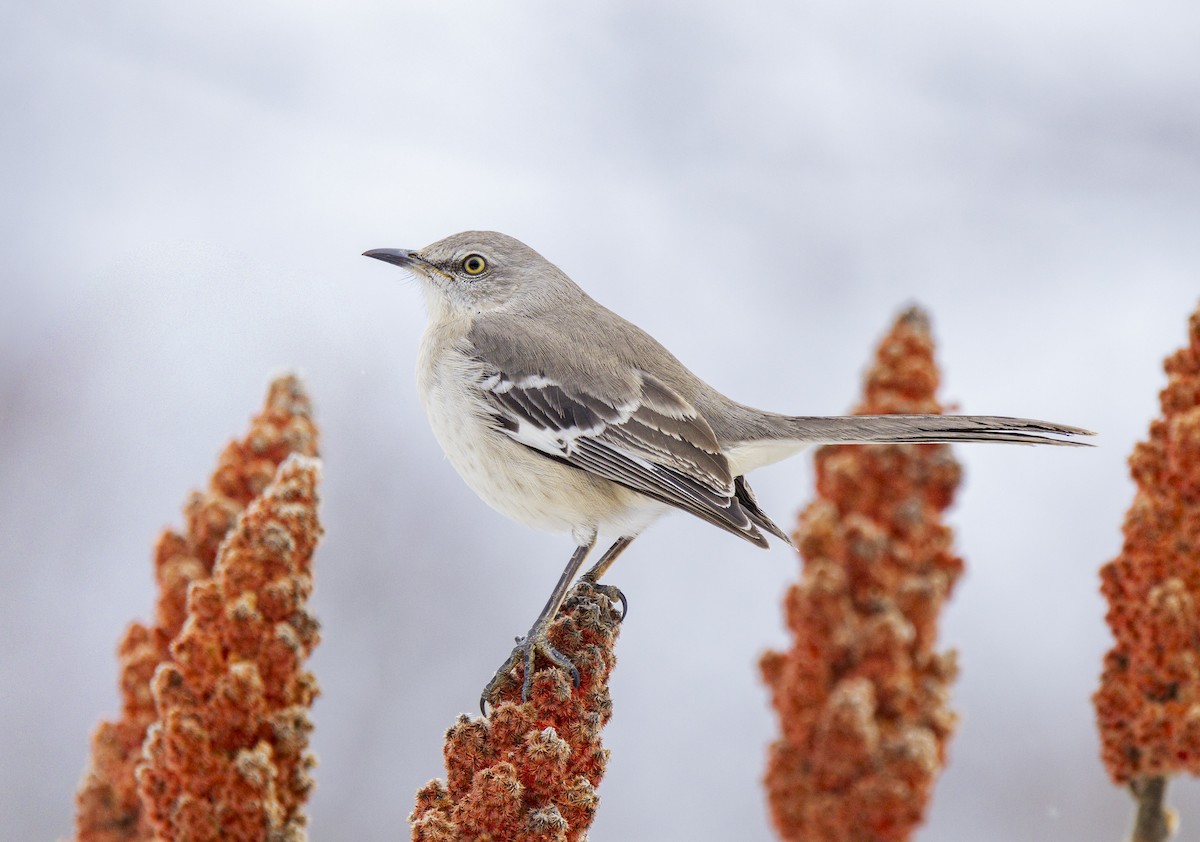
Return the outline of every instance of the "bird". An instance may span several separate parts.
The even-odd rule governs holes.
[[[482,691],[481,711],[492,691],[517,663],[524,662],[523,701],[529,698],[535,658],[538,653],[580,681],[575,665],[549,643],[548,628],[601,532],[618,537],[580,578],[628,608],[623,592],[598,581],[636,537],[662,515],[676,508],[761,547],[768,547],[767,534],[790,544],[789,536],[761,509],[745,475],[819,444],[988,442],[1069,445],[1093,433],[1078,427],[1021,418],[965,415],[793,416],[757,409],[731,400],[689,370],[650,334],[598,303],[554,264],[516,238],[492,231],[464,231],[419,249],[378,248],[362,255],[399,266],[419,279],[429,319],[418,350],[416,382],[432,431],[457,474],[491,507],[526,526],[569,534],[576,547],[541,613]]]

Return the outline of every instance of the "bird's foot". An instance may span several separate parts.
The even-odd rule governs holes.
[[[508,657],[482,691],[480,702],[481,712],[486,716],[486,706],[493,693],[510,675],[511,670],[519,663],[523,661],[524,669],[521,697],[523,702],[529,701],[533,677],[535,656],[540,653],[555,665],[569,673],[576,689],[580,686],[580,674],[573,662],[550,644],[548,634],[549,620],[536,622],[526,636],[517,638],[517,644]]]
[[[602,584],[589,577],[586,573],[580,577],[579,581],[585,582],[594,590],[609,599],[610,602],[615,603],[619,602],[621,606],[621,612],[617,622],[622,622],[626,619],[628,612],[628,604],[627,599],[623,592],[615,586],[606,584]]]

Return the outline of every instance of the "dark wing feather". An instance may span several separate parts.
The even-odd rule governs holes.
[[[511,375],[480,356],[476,358],[485,372],[477,384],[497,419],[498,429],[524,445],[548,457],[605,478],[664,503],[675,506],[763,547],[767,545],[760,526],[777,535],[784,535],[758,508],[741,478],[735,478],[710,426],[688,402],[648,373],[634,372],[637,389],[619,399],[593,394],[583,388],[568,388],[543,373]]]

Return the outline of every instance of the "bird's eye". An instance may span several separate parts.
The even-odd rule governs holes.
[[[487,266],[486,260],[480,254],[470,254],[464,258],[461,265],[463,270],[467,275],[474,276],[480,275],[486,270]]]

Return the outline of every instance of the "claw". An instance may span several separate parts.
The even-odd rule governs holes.
[[[628,614],[628,604],[627,599],[623,592],[617,587],[612,585],[602,584],[592,582],[592,587],[597,591],[605,596],[612,602],[619,602],[621,606],[621,612],[617,622],[624,622]]]
[[[487,714],[486,707],[489,699],[496,688],[507,676],[509,672],[516,663],[519,656],[520,648],[519,642],[510,655],[484,687],[479,700],[481,713],[485,718]],[[516,640],[521,641],[520,636]]]
[[[508,657],[484,688],[480,698],[481,713],[486,716],[486,707],[488,700],[499,685],[509,678],[510,671],[519,662],[523,661],[524,673],[521,698],[523,702],[529,701],[534,669],[534,661],[539,652],[554,664],[570,674],[574,687],[580,687],[580,674],[573,662],[550,644],[548,636],[548,622],[534,625],[526,636],[516,638],[517,643]]]
[[[612,602],[619,602],[621,606],[621,613],[617,622],[623,622],[626,618],[628,614],[628,602],[626,597],[622,591],[616,586],[606,584],[602,584],[593,579],[586,573],[580,577],[580,581],[585,582],[594,590],[602,594]]]

